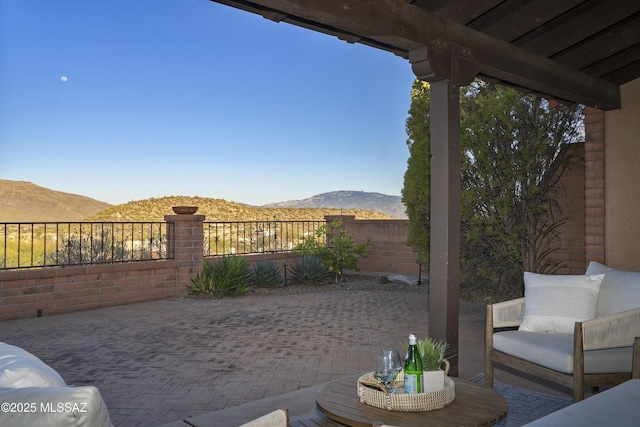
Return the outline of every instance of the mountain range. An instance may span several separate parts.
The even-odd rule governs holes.
[[[86,221],[162,221],[165,214],[172,214],[171,207],[179,205],[199,205],[199,214],[204,214],[208,220],[229,221],[262,219],[275,217],[282,220],[321,219],[326,215],[333,214],[355,215],[359,219],[394,218],[406,218],[400,197],[359,191],[338,191],[316,195],[306,199],[274,203],[262,206],[253,206],[217,199],[181,196],[171,196],[131,202],[116,206],[87,197],[53,190],[25,181],[0,180],[0,222],[63,222]]]
[[[330,208],[361,209],[365,210],[385,213],[396,218],[403,219],[407,218],[405,207],[402,203],[400,196],[387,195],[373,192],[353,191],[333,191],[335,192],[322,193],[305,199],[280,202],[264,205],[265,207],[284,208]]]

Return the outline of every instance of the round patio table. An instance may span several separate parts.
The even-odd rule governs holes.
[[[455,383],[455,399],[451,404],[442,409],[423,412],[403,412],[380,409],[361,403],[357,394],[357,383],[359,375],[332,381],[319,390],[317,397],[317,406],[330,419],[351,427],[370,427],[374,424],[386,424],[399,427],[458,426],[491,426],[503,419],[507,412],[507,401],[496,391],[466,380],[452,378]]]

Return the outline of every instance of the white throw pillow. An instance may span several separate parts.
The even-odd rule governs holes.
[[[640,307],[640,272],[627,271],[615,269],[599,263],[591,261],[585,274],[605,274],[600,290],[596,316],[600,317],[638,308]]]
[[[524,272],[525,290],[525,301],[523,321],[518,329],[523,331],[573,334],[576,322],[595,318],[599,290],[605,274],[591,275],[546,275]]]

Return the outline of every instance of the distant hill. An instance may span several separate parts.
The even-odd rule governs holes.
[[[205,215],[205,221],[237,221],[260,220],[323,220],[325,215],[337,214],[354,215],[359,219],[387,219],[392,217],[382,213],[351,209],[346,210],[325,208],[280,208],[260,207],[231,202],[219,199],[179,196],[169,196],[161,198],[154,198],[113,206],[87,219],[91,221],[107,222],[112,221],[163,221],[166,214],[173,214],[172,206],[198,206],[197,214]]]
[[[301,200],[286,201],[264,205],[264,207],[285,208],[283,207],[296,208],[330,208],[359,209],[384,213],[395,218],[403,219],[407,218],[405,207],[402,203],[400,196],[394,196],[371,192],[355,191],[334,191],[320,194]]]
[[[51,190],[25,181],[0,180],[0,222],[69,222],[80,221],[89,216],[109,208],[110,204],[92,199],[88,197]]]
[[[205,215],[207,221],[285,220],[323,220],[325,215],[353,215],[359,219],[389,219],[397,216],[385,213],[380,207],[396,196],[387,196],[375,193],[353,192],[336,192],[315,196],[307,201],[318,197],[318,206],[301,201],[299,206],[287,206],[290,202],[279,203],[277,207],[265,206],[254,206],[217,199],[209,198],[181,196],[172,196],[135,201],[115,206],[83,196],[65,193],[41,187],[29,182],[20,181],[0,180],[0,222],[63,222],[86,221],[106,222],[135,221],[164,221],[164,215],[173,214],[172,206],[198,206],[198,214]],[[323,207],[320,200],[328,200],[331,194],[335,194],[333,203],[325,202]],[[331,204],[335,207],[325,207]]]

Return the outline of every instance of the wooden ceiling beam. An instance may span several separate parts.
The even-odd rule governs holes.
[[[528,33],[578,5],[585,0],[537,0],[534,2],[527,3],[511,14],[504,20],[497,22],[482,32],[499,39],[510,42]]]
[[[570,64],[575,67],[580,69],[585,68],[611,55],[611,46],[616,46],[620,51],[634,46],[640,44],[640,13],[627,20],[623,24],[602,32],[573,48],[570,52],[560,53],[553,56],[553,60],[561,63]]]
[[[565,15],[543,26],[543,35],[532,33],[515,42],[515,44],[527,50],[537,53],[542,56],[549,57],[562,51],[606,29],[613,22],[619,22],[631,15],[640,11],[640,3],[635,0],[626,0],[628,1],[618,2],[614,8],[607,1],[603,1],[588,9],[577,8],[570,14]]]
[[[449,19],[460,24],[465,25],[476,19],[488,10],[490,10],[500,4],[504,0],[456,0],[454,1],[450,1],[442,8],[436,12],[436,15]]]
[[[286,21],[294,23],[296,19],[306,22],[314,22],[330,28],[393,46],[408,53],[425,46],[440,49],[461,49],[464,59],[477,63],[478,73],[558,98],[605,110],[620,108],[620,92],[618,86],[577,71],[569,66],[558,63],[446,19],[437,16],[411,4],[395,0],[343,0],[339,1],[323,0],[211,0],[243,9],[262,9],[281,12],[287,15]]]

